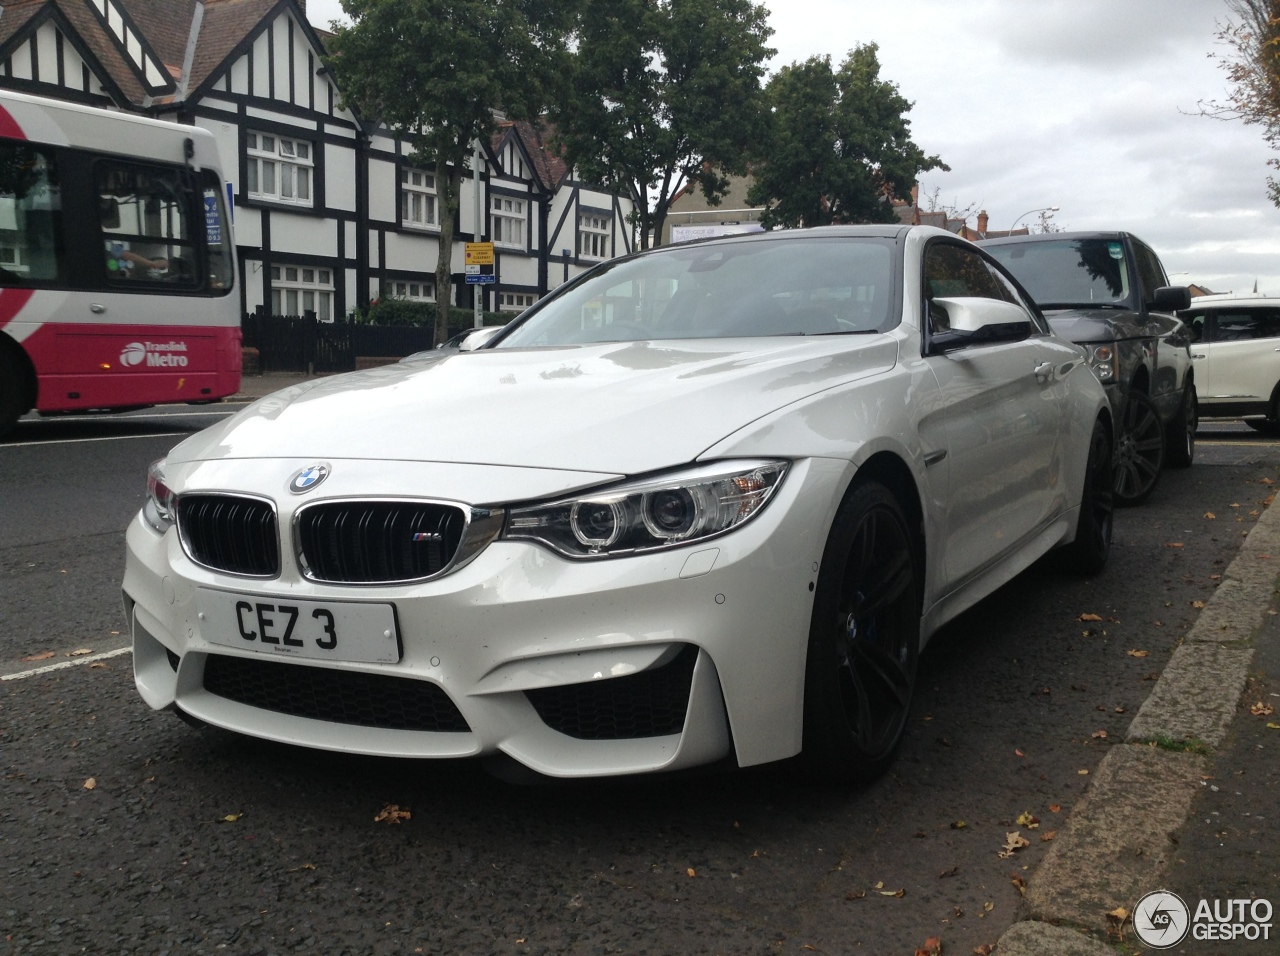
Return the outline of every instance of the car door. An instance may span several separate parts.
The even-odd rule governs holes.
[[[1271,305],[1206,310],[1206,326],[1203,339],[1194,345],[1192,351],[1198,378],[1197,384],[1202,394],[1213,402],[1269,404],[1273,391],[1280,380],[1280,309]]]
[[[1013,285],[977,251],[965,245],[938,240],[925,249],[924,291],[933,334],[946,330],[937,326],[945,320],[932,305],[935,298],[968,297],[1017,304],[1025,311],[1033,333],[1023,340],[971,344],[928,357],[941,392],[948,449],[948,488],[945,505],[947,574],[952,586],[962,584],[1019,547],[1062,509],[1064,488],[1061,451],[1066,403],[1062,401],[1058,370],[1080,360],[1078,350],[1050,336],[1040,316],[1027,306]]]

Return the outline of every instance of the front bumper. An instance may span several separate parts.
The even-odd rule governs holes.
[[[338,586],[307,581],[292,563],[286,546],[281,576],[263,582],[214,572],[190,562],[172,529],[161,537],[138,516],[128,528],[124,595],[133,631],[136,684],[146,703],[156,709],[176,707],[210,724],[259,737],[323,749],[389,756],[458,757],[504,753],[537,772],[554,776],[592,776],[667,770],[714,762],[733,753],[741,766],[785,758],[800,750],[805,657],[816,572],[831,519],[851,473],[848,462],[814,459],[797,462],[767,508],[746,525],[720,538],[661,553],[599,561],[570,561],[528,542],[496,541],[465,567],[434,581],[396,586]],[[393,603],[402,646],[400,661],[390,664],[300,660],[275,653],[224,646],[207,641],[196,606],[197,588],[235,593],[251,600]],[[375,703],[414,697],[418,687],[465,723],[442,730],[358,723],[349,709],[325,703],[358,691]],[[617,717],[608,713],[622,706],[640,713]],[[687,700],[681,721],[670,712]],[[430,717],[411,726],[433,726]]]

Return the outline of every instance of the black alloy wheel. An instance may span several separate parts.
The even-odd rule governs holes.
[[[1088,577],[1103,571],[1108,558],[1112,540],[1114,502],[1113,487],[1114,483],[1112,454],[1113,442],[1111,430],[1106,421],[1100,417],[1095,423],[1091,437],[1075,537],[1072,543],[1064,547],[1061,552],[1068,569]]]
[[[1134,390],[1127,394],[1116,445],[1114,490],[1116,504],[1123,506],[1133,506],[1145,501],[1156,487],[1164,461],[1165,451],[1165,433],[1153,400],[1145,393]]]
[[[806,669],[803,759],[815,776],[826,781],[844,783],[869,781],[881,775],[891,763],[903,734],[913,697],[920,640],[921,579],[920,562],[905,515],[895,495],[874,481],[853,486],[842,504],[828,538],[815,595]]]
[[[1182,404],[1177,415],[1171,420],[1166,429],[1166,465],[1175,468],[1187,468],[1193,464],[1195,449],[1195,436],[1198,425],[1198,406],[1196,390],[1193,382],[1188,381],[1185,386]]]

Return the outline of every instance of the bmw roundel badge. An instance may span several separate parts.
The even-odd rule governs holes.
[[[324,463],[315,463],[294,474],[290,480],[288,486],[290,491],[295,494],[302,494],[308,492],[323,482],[330,472],[329,466]]]

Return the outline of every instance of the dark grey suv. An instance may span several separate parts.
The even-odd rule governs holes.
[[[1159,258],[1145,243],[1128,232],[1062,232],[988,239],[978,243],[1011,272],[1035,300],[1058,335],[1086,348],[1090,365],[1108,393],[1117,423],[1116,478],[1115,490],[1118,503],[1134,505],[1146,499],[1156,485],[1162,466],[1189,467],[1193,461],[1197,408],[1188,329],[1173,313],[1191,304],[1187,287],[1171,286]]]

